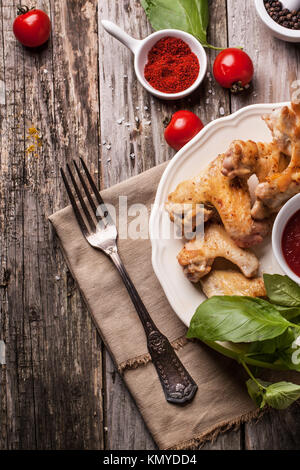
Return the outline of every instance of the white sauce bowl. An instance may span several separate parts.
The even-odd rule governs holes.
[[[297,283],[300,284],[300,279],[290,268],[285,259],[282,249],[282,236],[287,224],[293,215],[300,210],[300,194],[297,194],[284,205],[280,211],[277,216],[273,227],[272,236],[272,248],[277,261],[284,272],[289,277]]]

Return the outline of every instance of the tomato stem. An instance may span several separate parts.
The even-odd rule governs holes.
[[[239,82],[234,83],[231,88],[231,92],[235,94],[236,94],[248,89],[250,86],[251,85],[247,84],[244,86],[243,86],[241,81],[237,81]]]
[[[35,9],[35,7],[28,8],[30,7],[26,6],[20,5],[18,6],[17,7],[17,15],[22,15],[27,13],[31,10]]]

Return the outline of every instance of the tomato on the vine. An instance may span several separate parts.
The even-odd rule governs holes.
[[[240,49],[236,48],[228,48],[219,53],[215,60],[213,70],[214,76],[217,82],[224,88],[230,88],[234,93],[248,88],[254,74],[254,68],[253,63],[249,55]]]
[[[187,143],[197,134],[202,130],[204,126],[202,122],[196,114],[186,110],[182,110],[184,111],[179,111],[174,114],[169,124],[165,130],[165,139],[169,145],[173,148],[178,151]]]
[[[44,11],[37,9],[30,9],[30,11],[28,7],[19,6],[18,9],[18,15],[15,19],[13,25],[13,31],[15,36],[17,40],[25,46],[30,47],[36,47],[40,46],[46,42],[49,38],[51,30],[51,22],[49,17]]]

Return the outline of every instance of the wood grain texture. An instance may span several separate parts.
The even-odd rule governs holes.
[[[255,68],[255,78],[253,82],[253,88],[246,94],[233,97],[231,102],[232,112],[244,106],[255,103],[270,103],[281,102],[290,100],[290,87],[293,81],[300,77],[300,50],[298,45],[284,42],[272,37],[262,24],[257,16],[253,3],[246,0],[228,0],[228,32],[230,46],[242,45],[253,59]],[[257,423],[253,423],[245,425],[245,449],[269,449],[288,450],[299,449],[300,442],[299,425],[299,406],[296,405],[284,412],[273,411],[265,416]]]
[[[98,124],[99,113],[98,96],[97,15],[95,4],[90,1],[40,1],[36,4],[50,14],[53,24],[53,33],[49,44],[35,51],[26,49],[16,42],[12,33],[12,23],[15,15],[17,2],[3,0],[1,4],[2,20],[0,63],[2,79],[6,86],[6,104],[1,106],[1,231],[1,281],[10,273],[6,286],[1,288],[0,338],[6,342],[6,367],[0,367],[1,372],[1,428],[0,447],[18,449],[44,449],[103,448],[102,371],[102,347],[90,317],[82,303],[47,220],[49,215],[67,203],[58,168],[80,154],[87,159],[93,172],[98,166],[98,151],[99,147]],[[27,138],[30,126],[38,127],[43,143],[33,154],[25,152],[31,143]],[[88,40],[82,42],[77,32],[77,27]]]
[[[144,37],[152,32],[139,1],[110,2],[109,0],[100,0],[99,5],[99,20],[100,116],[109,116],[109,119],[101,119],[101,169],[101,182],[103,187],[109,186],[171,158],[175,152],[166,146],[163,136],[163,124],[178,109],[188,109],[197,113],[205,123],[230,112],[229,94],[217,86],[213,80],[211,66],[217,51],[208,50],[209,70],[207,79],[202,87],[186,100],[175,102],[164,102],[150,96],[138,82],[134,72],[132,53],[104,31],[101,25],[101,19],[108,19],[116,23],[128,33],[139,39]],[[153,449],[154,444],[147,430],[142,424],[141,418],[121,380],[117,375],[109,356],[107,356],[106,366],[107,420],[107,449]],[[212,43],[222,47],[227,46],[226,3],[222,0],[210,1],[211,20],[209,34],[209,39]],[[240,432],[221,435],[214,444],[207,444],[204,448],[240,448]],[[117,122],[124,117],[124,121],[121,125]],[[134,159],[130,159],[130,154],[134,154]]]
[[[208,51],[209,73],[202,87],[186,100],[172,103],[160,101],[146,93],[135,77],[131,53],[103,30],[100,19],[110,19],[136,38],[144,37],[152,31],[139,0],[38,0],[35,4],[49,13],[53,26],[52,36],[48,44],[38,50],[27,50],[16,42],[11,27],[15,16],[17,0],[0,0],[0,256],[0,339],[6,343],[6,364],[0,365],[0,449],[154,449],[155,445],[122,381],[107,354],[65,264],[55,237],[47,221],[47,216],[68,203],[58,169],[79,155],[85,158],[93,175],[104,188],[170,159],[174,153],[163,141],[163,124],[177,109],[189,109],[197,113],[205,123],[251,103],[289,100],[289,86],[299,75],[299,47],[276,40],[266,33],[256,17],[252,2],[245,0],[210,0],[211,17],[209,41],[218,46],[243,45],[253,58],[256,72],[253,89],[243,95],[232,97],[214,82],[210,71],[217,51]],[[213,443],[207,443],[203,449],[299,449],[300,408],[296,405],[286,412],[272,412],[259,421],[222,435]],[[37,126],[43,143],[32,154],[25,151],[32,142],[27,137],[30,126]]]
[[[255,74],[252,86],[248,93],[243,94],[231,97],[232,111],[236,110],[253,103],[271,103],[287,101],[290,99],[290,89],[291,83],[299,77],[300,67],[300,52],[299,45],[285,42],[271,36],[268,30],[266,30],[257,15],[253,3],[245,0],[228,0],[228,34],[230,46],[243,46],[245,51],[250,55],[253,60],[255,69]]]

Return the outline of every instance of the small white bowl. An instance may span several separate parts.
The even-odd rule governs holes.
[[[283,233],[287,224],[291,218],[296,212],[300,210],[300,194],[297,194],[284,205],[280,211],[277,216],[273,227],[272,236],[272,246],[274,254],[282,270],[293,280],[300,285],[300,277],[295,274],[290,268],[287,263],[283,254],[282,247],[282,239]]]
[[[207,67],[207,56],[203,47],[195,37],[186,32],[174,29],[167,29],[156,32],[150,35],[146,38],[142,40],[138,40],[131,37],[115,24],[106,20],[102,20],[102,25],[106,31],[121,42],[131,50],[135,56],[134,63],[135,71],[138,79],[144,88],[153,95],[164,100],[175,100],[183,98],[191,94],[201,83],[206,75]],[[152,47],[161,39],[167,36],[175,37],[181,39],[188,44],[192,51],[197,57],[199,61],[200,69],[199,74],[196,80],[190,87],[179,93],[164,93],[157,90],[148,83],[144,76],[144,69],[148,59],[148,54]]]
[[[288,42],[299,43],[300,41],[300,30],[293,30],[282,26],[275,22],[269,15],[265,7],[263,0],[255,0],[255,4],[257,12],[260,18],[265,25],[271,32],[274,36],[280,39]]]

